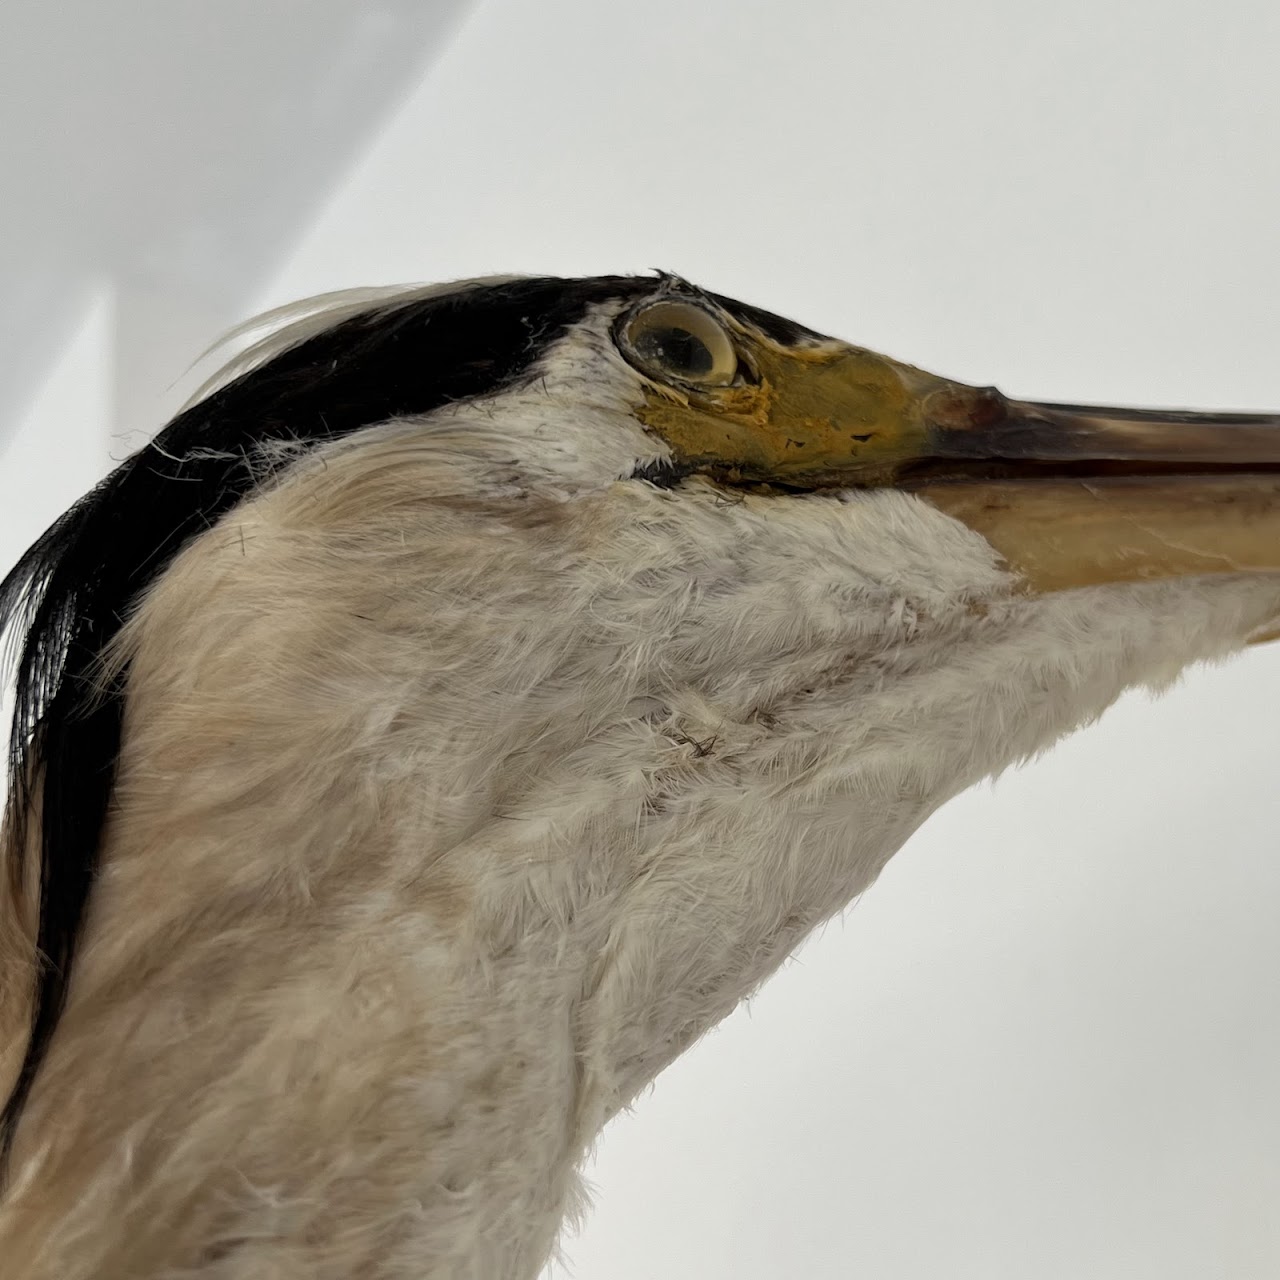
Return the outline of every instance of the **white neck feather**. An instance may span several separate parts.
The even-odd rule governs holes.
[[[921,821],[950,796],[1095,717],[1131,684],[1171,679],[1187,662],[1228,652],[1278,610],[1280,587],[1227,578],[1030,598],[1018,595],[981,539],[904,494],[734,502],[698,485],[666,493],[628,481],[570,501],[487,471],[488,493],[478,498],[471,440],[498,454],[487,417],[458,432],[394,432],[305,461],[187,549],[147,599],[120,647],[132,663],[117,807],[70,1005],[19,1132],[14,1188],[0,1218],[0,1252],[22,1277],[533,1277],[580,1197],[575,1169],[603,1122],[773,971],[814,926],[857,897]]]

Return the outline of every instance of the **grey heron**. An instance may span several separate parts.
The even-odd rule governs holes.
[[[0,894],[0,1087],[4,1092],[0,1250],[6,1277],[533,1277],[581,1195],[577,1166],[606,1121],[770,975],[812,930],[863,892],[915,828],[944,801],[1096,717],[1122,693],[1268,636],[1280,619],[1280,417],[1029,403],[939,377],[665,275],[582,279],[508,278],[328,296],[271,317],[277,327],[35,542],[0,587],[0,611],[14,646],[15,706]]]

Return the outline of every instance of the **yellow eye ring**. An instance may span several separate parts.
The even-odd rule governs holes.
[[[691,302],[669,299],[653,302],[626,319],[621,333],[623,353],[641,370],[661,380],[699,387],[723,387],[731,385],[738,375],[739,359],[735,344],[724,326],[708,311]]]

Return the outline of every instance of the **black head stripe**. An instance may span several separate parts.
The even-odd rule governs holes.
[[[166,568],[178,550],[235,506],[254,486],[251,464],[260,445],[280,441],[320,444],[396,417],[424,414],[446,403],[506,389],[528,374],[547,349],[595,303],[615,298],[630,300],[654,288],[653,281],[622,276],[578,280],[530,278],[377,305],[301,342],[182,413],[68,512],[32,546],[0,586],[0,628],[21,639],[15,681],[16,704],[9,758],[9,809],[4,852],[12,885],[22,882],[27,815],[38,795],[41,810],[38,945],[41,958],[29,1045],[15,1086],[0,1115],[0,1155],[8,1151],[19,1114],[61,1013],[95,868],[120,745],[124,693],[122,682],[93,698],[94,665],[140,595]]]
[[[715,302],[731,315],[753,326],[766,336],[782,346],[803,346],[815,342],[830,341],[827,337],[796,322],[742,302],[715,294],[708,294]]]

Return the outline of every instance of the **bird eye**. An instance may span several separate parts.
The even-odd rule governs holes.
[[[732,385],[738,372],[739,360],[733,341],[722,325],[706,310],[689,302],[667,300],[654,303],[631,317],[623,328],[624,348],[644,370],[664,379],[671,379],[698,386],[718,387]]]

